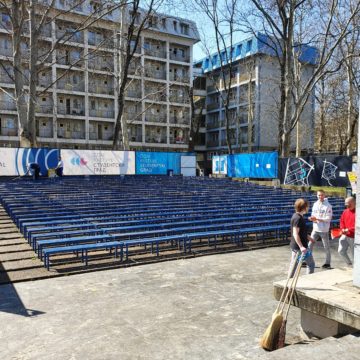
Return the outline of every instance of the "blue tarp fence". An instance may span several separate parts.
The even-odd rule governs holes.
[[[228,170],[227,175],[230,177],[253,178],[278,178],[278,152],[265,152],[263,153],[239,154],[232,155],[228,155]]]

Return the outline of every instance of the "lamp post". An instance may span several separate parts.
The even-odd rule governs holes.
[[[360,178],[360,145],[359,147],[360,141],[360,99],[359,101],[359,110],[358,133],[358,141],[357,164],[357,186],[356,193],[357,197],[356,214],[356,229],[354,247],[354,254],[353,275],[353,285],[360,287],[360,186],[359,182]]]

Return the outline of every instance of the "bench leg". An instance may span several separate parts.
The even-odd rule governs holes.
[[[85,265],[88,266],[88,252],[89,251],[85,250]]]
[[[123,259],[123,245],[121,245],[120,248],[120,260],[122,263]]]
[[[156,245],[156,251],[158,257],[159,255],[159,242],[157,242]]]

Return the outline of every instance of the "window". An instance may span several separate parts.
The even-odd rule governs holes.
[[[237,46],[236,52],[236,56],[241,56],[242,49],[242,45],[241,44]]]
[[[46,102],[46,98],[42,98],[42,101],[45,102]]]
[[[91,100],[91,110],[95,110],[96,108],[96,104],[95,100]]]
[[[165,30],[166,28],[166,20],[164,17],[162,20],[162,26]]]
[[[248,53],[251,51],[252,47],[252,40],[249,40],[247,43],[247,50],[246,48],[247,52]]]
[[[181,34],[185,35],[189,35],[189,25],[184,23],[181,23],[180,26],[180,30]]]
[[[178,32],[177,31],[177,21],[173,21],[173,27],[174,31]]]

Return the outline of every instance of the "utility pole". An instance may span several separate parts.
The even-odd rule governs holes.
[[[358,140],[357,165],[357,185],[356,194],[357,198],[356,211],[356,229],[354,245],[354,253],[353,276],[353,282],[354,286],[360,287],[360,188],[359,184],[360,174],[360,160],[359,162],[360,156],[360,150],[359,146],[360,142],[360,126],[358,126]],[[360,100],[359,102],[359,122],[360,120]]]

